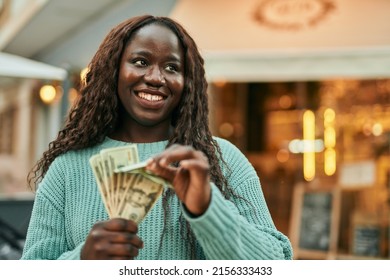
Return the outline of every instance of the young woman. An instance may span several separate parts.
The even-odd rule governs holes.
[[[292,259],[292,252],[290,240],[275,228],[262,193],[259,179],[254,169],[242,153],[228,141],[212,136],[208,124],[207,84],[204,71],[203,60],[194,41],[180,25],[171,19],[146,15],[129,19],[115,27],[105,38],[91,62],[85,84],[81,90],[81,98],[70,112],[64,128],[31,172],[29,180],[32,187],[37,186],[36,197],[22,259]],[[147,169],[169,181],[173,186],[173,190],[166,190],[143,221],[138,225],[131,220],[119,218],[109,219],[105,209],[91,169],[88,163],[91,156],[106,148],[125,146],[130,143],[137,144],[140,160],[148,160]]]

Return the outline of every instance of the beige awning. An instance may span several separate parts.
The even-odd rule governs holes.
[[[205,58],[207,75],[210,80],[223,79],[239,81],[302,80],[312,80],[336,78],[367,78],[390,77],[390,22],[389,17],[390,1],[386,0],[247,0],[195,0],[179,0],[170,16],[180,21],[195,39]]]
[[[64,80],[67,76],[67,71],[64,69],[33,60],[18,56],[6,53],[0,52],[0,77],[30,78],[37,79],[57,80],[59,81]]]

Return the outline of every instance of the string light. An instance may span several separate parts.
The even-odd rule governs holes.
[[[56,98],[56,94],[57,95],[55,87],[51,85],[45,85],[41,87],[39,94],[41,100],[46,104],[52,104]]]
[[[315,175],[315,154],[314,150],[315,132],[315,116],[313,112],[309,110],[306,110],[303,116],[303,137],[305,148],[304,146],[304,151],[308,151],[303,153],[303,174],[306,181],[310,181],[314,179]]]
[[[336,143],[336,132],[334,126],[336,115],[335,111],[331,108],[327,108],[324,112],[324,144],[325,148],[324,155],[324,171],[327,176],[331,176],[335,174],[336,170],[336,153],[335,149]]]

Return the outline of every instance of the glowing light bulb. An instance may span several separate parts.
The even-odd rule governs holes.
[[[50,85],[45,85],[41,87],[39,94],[42,101],[46,104],[52,104],[56,97],[56,90],[54,86]]]

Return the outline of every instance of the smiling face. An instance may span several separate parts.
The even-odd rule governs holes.
[[[159,24],[154,23],[141,28],[133,34],[122,55],[119,71],[118,86],[118,95],[124,109],[123,121],[125,126],[129,127],[148,128],[158,126],[168,130],[170,126],[172,114],[179,102],[184,88],[184,61],[183,50],[177,37],[169,28]]]

